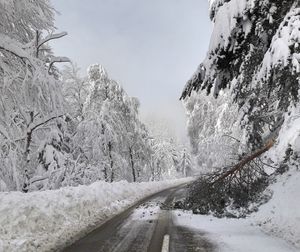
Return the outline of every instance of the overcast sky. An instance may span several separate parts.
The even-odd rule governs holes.
[[[165,118],[174,127],[174,131],[178,134],[180,138],[184,138],[186,121],[181,103],[178,99],[186,82],[191,76],[205,56],[208,46],[212,26],[208,17],[208,4],[206,0],[73,0],[52,0],[53,5],[60,13],[56,19],[56,25],[59,31],[67,31],[69,36],[52,43],[56,56],[68,56],[84,70],[91,64],[100,63],[106,68],[111,78],[117,80],[125,89],[130,96],[138,97],[141,102],[141,112],[144,117],[150,114]]]

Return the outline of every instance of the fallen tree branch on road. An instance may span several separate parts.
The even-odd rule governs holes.
[[[191,210],[195,213],[202,214],[208,214],[212,213],[220,217],[224,216],[231,217],[244,217],[251,212],[255,211],[255,207],[249,208],[254,203],[260,204],[268,199],[269,196],[264,195],[263,193],[269,183],[269,175],[264,171],[265,164],[261,159],[262,155],[273,147],[276,142],[273,140],[269,140],[262,147],[251,153],[243,156],[234,164],[217,170],[211,173],[204,175],[195,182],[190,188],[187,199],[182,204],[185,209]]]
[[[275,141],[273,139],[269,141],[268,141],[265,146],[264,146],[260,149],[256,151],[250,155],[245,157],[246,158],[241,159],[241,161],[235,165],[229,170],[223,174],[221,174],[221,176],[214,181],[213,182],[212,184],[214,184],[237,172],[238,172],[242,169],[250,162],[259,157],[264,153],[274,146]]]

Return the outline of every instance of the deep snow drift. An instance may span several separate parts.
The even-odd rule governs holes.
[[[191,180],[190,178],[156,182],[130,183],[124,181],[113,183],[108,183],[101,181],[92,184],[88,186],[68,187],[62,188],[58,190],[34,192],[26,194],[19,192],[14,192],[0,193],[0,251],[19,251],[47,251],[52,250],[58,247],[62,247],[65,243],[77,238],[121,211],[143,198],[161,190],[187,182]]]

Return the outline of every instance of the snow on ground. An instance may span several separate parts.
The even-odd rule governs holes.
[[[256,224],[260,225],[263,230],[269,234],[274,236],[281,237],[298,247],[300,252],[300,172],[292,170],[277,178],[277,182],[270,186],[270,188],[273,192],[273,196],[269,202],[261,206],[258,212],[252,216],[250,216]]]
[[[58,190],[34,192],[26,194],[19,192],[10,192],[0,193],[0,251],[27,251],[50,251],[62,246],[66,243],[78,238],[98,225],[132,205],[141,199],[161,190],[190,181],[191,178],[156,182],[130,183],[124,181],[113,183],[108,183],[101,181],[88,186],[68,187],[62,188]]]
[[[161,201],[159,197],[154,202],[150,201],[145,204],[143,204],[136,209],[134,211],[131,217],[131,219],[136,220],[150,221],[153,220],[158,219],[159,214],[161,210],[160,205],[161,207],[161,202],[165,201],[165,197],[161,197]]]
[[[202,233],[203,232],[207,234],[207,238],[211,240],[213,244],[217,244],[217,251],[224,252],[272,252],[294,252],[299,251],[284,240],[272,237],[262,232],[259,227],[253,225],[249,219],[226,219],[228,218],[219,219],[211,216],[195,215],[189,212],[175,211],[173,215],[173,219],[176,225],[183,226]]]
[[[253,223],[260,225],[263,231],[273,236],[281,237],[298,247],[300,252],[300,169],[296,167],[299,163],[300,143],[300,120],[299,116],[300,112],[300,107],[298,104],[296,107],[292,106],[289,109],[289,113],[285,114],[285,119],[275,146],[266,155],[276,163],[280,163],[284,159],[289,143],[294,153],[287,165],[289,166],[289,171],[281,175],[276,177],[276,182],[270,185],[268,189],[272,191],[273,195],[270,201],[260,207],[258,212],[249,217],[253,219]]]
[[[219,251],[239,251],[248,252],[257,251],[266,252],[270,251],[275,252],[279,252],[300,251],[300,175],[300,171],[295,167],[291,166],[288,172],[276,177],[276,182],[269,186],[268,190],[272,190],[272,197],[267,203],[260,206],[258,212],[252,214],[245,219],[220,219],[209,216],[194,215],[190,213],[178,213],[174,214],[175,222],[179,225],[185,226],[193,229],[197,229],[208,233],[208,237],[214,242],[218,242]]]

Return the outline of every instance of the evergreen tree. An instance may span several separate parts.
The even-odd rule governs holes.
[[[195,74],[187,84],[181,97],[188,100],[193,91],[200,93],[204,90],[215,97],[219,96],[222,89],[231,95],[233,102],[239,106],[239,120],[242,130],[242,140],[252,150],[260,147],[269,139],[274,137],[280,129],[284,120],[284,116],[287,112],[290,105],[294,105],[298,102],[299,80],[299,31],[299,1],[291,1],[263,0],[265,1],[230,0],[232,1],[211,1],[211,18],[214,23],[214,28],[207,56]]]

